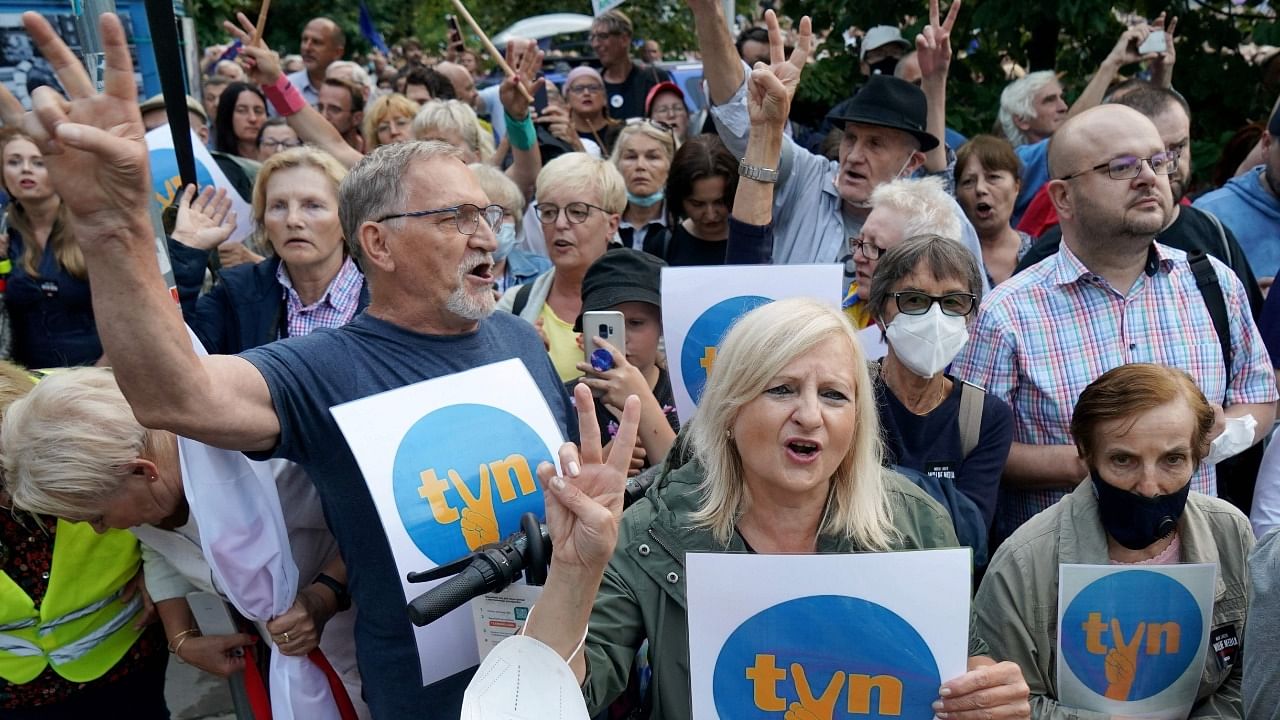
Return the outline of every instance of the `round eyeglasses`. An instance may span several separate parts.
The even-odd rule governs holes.
[[[384,222],[400,218],[422,217],[443,214],[453,214],[453,218],[446,218],[443,222],[454,222],[459,233],[465,235],[473,235],[479,227],[479,222],[482,217],[491,230],[495,229],[501,222],[505,211],[500,205],[492,204],[482,208],[476,205],[467,203],[445,208],[408,212],[389,215],[379,218],[377,222]]]
[[[588,219],[591,209],[595,209],[607,213],[603,208],[584,202],[570,202],[562,208],[552,203],[538,203],[535,207],[536,214],[540,222],[544,224],[552,224],[556,222],[562,209],[571,224],[582,224]]]

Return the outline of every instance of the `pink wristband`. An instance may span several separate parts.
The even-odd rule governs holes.
[[[299,90],[291,83],[286,75],[281,74],[275,84],[268,86],[263,86],[262,90],[278,114],[285,117],[295,114],[308,104]]]

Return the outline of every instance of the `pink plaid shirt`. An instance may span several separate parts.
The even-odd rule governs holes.
[[[1002,283],[986,298],[970,331],[970,339],[952,367],[953,376],[981,386],[1010,405],[1015,413],[1014,441],[1034,445],[1073,445],[1069,424],[1075,403],[1084,388],[1102,373],[1128,363],[1156,363],[1188,371],[1210,402],[1226,406],[1276,401],[1275,378],[1240,281],[1227,267],[1211,257],[1226,302],[1231,330],[1233,367],[1227,372],[1216,332],[1184,252],[1154,242],[1148,268],[1125,294],[1085,267],[1064,242],[1057,254]],[[1001,492],[996,521],[996,534],[1002,537],[1067,494],[1057,490],[1024,491],[1005,488]],[[1216,496],[1214,468],[1202,466],[1192,479],[1192,491]]]
[[[285,290],[286,300],[286,324],[288,336],[293,337],[303,336],[321,328],[337,328],[350,322],[356,314],[364,281],[364,277],[350,257],[346,257],[339,271],[319,300],[311,305],[305,306],[294,288],[284,263],[278,266],[276,274],[277,280]]]

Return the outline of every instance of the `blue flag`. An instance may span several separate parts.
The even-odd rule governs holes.
[[[368,42],[384,54],[389,55],[390,51],[384,40],[375,25],[371,14],[364,0],[361,0],[360,4],[359,19],[359,28],[362,35]]]

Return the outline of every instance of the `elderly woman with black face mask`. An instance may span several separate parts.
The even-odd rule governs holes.
[[[1242,673],[1238,640],[1244,635],[1249,583],[1246,561],[1254,542],[1248,520],[1227,502],[1189,491],[1191,477],[1206,454],[1215,420],[1213,408],[1186,372],[1152,364],[1130,364],[1106,372],[1083,391],[1072,415],[1071,432],[1091,475],[1072,493],[1022,526],[997,550],[975,599],[979,633],[990,643],[994,657],[1021,665],[1031,688],[1032,717],[1101,720],[1112,716],[1070,707],[1060,701],[1061,684],[1056,668],[1058,626],[1059,570],[1060,564],[1127,565],[1216,564],[1216,578],[1210,622],[1204,629],[1210,640],[1203,660],[1192,659],[1187,669],[1198,669],[1199,685],[1188,718],[1242,718]],[[1152,644],[1148,636],[1145,653],[1129,662],[1107,660],[1106,682],[1125,687],[1148,662]],[[1105,639],[1115,652],[1138,649],[1140,626],[1127,629],[1133,637]],[[1181,641],[1199,644],[1200,637],[1183,637]]]

